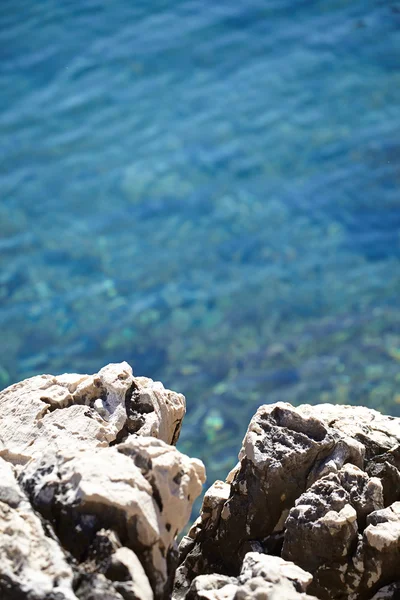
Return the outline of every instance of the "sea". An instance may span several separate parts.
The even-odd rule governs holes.
[[[0,389],[35,374],[72,372],[93,373],[109,362],[129,361],[136,375],[146,375],[187,396],[187,414],[178,448],[205,461],[210,482],[225,475],[235,463],[248,422],[259,405],[271,402],[361,404],[400,417],[400,1],[379,0],[49,0],[1,0],[0,15]]]

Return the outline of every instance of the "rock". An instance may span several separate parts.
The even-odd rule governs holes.
[[[44,375],[31,378],[10,387],[0,393],[0,456],[15,464],[25,464],[32,458],[41,454],[51,446],[55,449],[63,449],[67,447],[104,447],[121,440],[131,433],[159,438],[169,444],[176,444],[185,412],[185,399],[183,395],[165,389],[162,384],[143,377],[133,377],[131,367],[126,363],[108,365],[94,375],[67,374],[58,376]]]
[[[360,466],[363,462],[363,448],[360,444],[333,429],[329,430],[323,422],[310,415],[304,416],[289,405],[279,404],[260,407],[251,421],[239,455],[240,463],[229,476],[229,497],[224,500],[215,530],[215,538],[208,545],[209,518],[205,509],[203,517],[201,543],[209,565],[223,563],[226,574],[237,575],[243,557],[242,544],[248,540],[264,539],[275,532],[283,529],[285,520],[295,501],[313,480],[323,473],[339,468],[348,458]],[[209,501],[206,493],[205,507]]]
[[[97,375],[38,376],[12,386],[0,394],[0,578],[0,600],[161,600],[170,596],[177,560],[176,537],[189,519],[193,502],[200,493],[205,476],[203,463],[182,454],[171,445],[177,441],[185,409],[185,400],[182,395],[165,389],[162,384],[143,377],[133,377],[131,367],[126,363],[105,366]]]
[[[399,429],[400,427],[399,418],[383,415],[376,410],[360,406],[346,406],[327,404],[322,404],[317,406],[303,405],[297,409],[300,414],[306,416],[318,415],[318,417],[325,425],[333,428],[343,434],[363,444],[366,460],[369,461],[375,457],[380,455],[395,448],[399,445],[400,439]]]
[[[370,600],[398,600],[400,597],[400,580],[398,582],[385,586],[378,591]]]
[[[278,555],[293,562],[314,576],[308,592],[322,598],[368,598],[382,586],[395,580],[400,568],[396,501],[400,499],[398,449],[400,441],[400,420],[363,407],[322,405],[293,407],[288,404],[279,403],[260,407],[250,422],[239,456],[239,463],[228,476],[225,483],[219,481],[206,492],[200,516],[180,544],[180,565],[177,571],[175,594],[183,598],[191,588],[191,582],[200,575],[211,573],[239,578],[245,554],[250,550]]]
[[[370,479],[364,472],[350,464],[345,464],[338,473],[333,473],[318,480],[297,500],[286,521],[282,553],[283,557],[294,562],[311,572],[314,576],[310,591],[321,598],[347,596],[358,589],[359,583],[353,573],[353,550],[357,545],[359,531],[364,529],[368,514],[383,507],[383,496],[381,481],[375,478]],[[329,588],[329,597],[325,592]]]
[[[150,379],[145,377],[138,377],[133,379],[135,386],[132,395],[131,401],[127,410],[128,414],[128,430],[143,436],[151,436],[162,440],[169,444],[175,444],[178,440],[183,419],[185,412],[185,400],[184,395],[165,389],[161,382],[154,382]]]
[[[12,466],[0,458],[0,478],[2,490],[0,502],[0,599],[5,600],[15,600],[19,599],[36,600],[55,598],[59,600],[78,600],[73,590],[73,571],[68,562],[65,554],[57,542],[46,530],[41,520],[35,513],[16,481]]]
[[[385,504],[387,506],[400,498],[398,490],[400,490],[400,445],[396,446],[387,452],[373,456],[366,466],[366,470],[369,475],[378,477],[382,481]]]
[[[76,592],[80,599],[102,600],[103,597],[112,598],[122,598],[126,600],[153,600],[154,596],[149,581],[141,563],[135,553],[126,547],[122,547],[118,538],[114,532],[103,529],[96,533],[96,537],[90,547],[86,561],[79,566],[76,578]]]
[[[201,462],[183,456],[173,447],[155,438],[130,436],[126,442],[107,448],[65,451],[56,453],[48,452],[41,458],[30,463],[23,471],[20,481],[32,504],[52,525],[63,546],[78,562],[82,562],[98,531],[102,528],[116,532],[122,545],[133,550],[140,558],[156,596],[162,597],[167,587],[171,585],[174,574],[175,554],[174,540],[189,518],[192,502],[199,495],[204,477]]]
[[[400,572],[400,502],[395,502],[389,507],[371,513],[367,519],[367,524],[353,559],[355,576],[354,580],[358,584],[350,598],[355,600],[357,598],[370,598],[372,593],[387,583],[394,582],[398,579]]]
[[[295,565],[278,557],[265,555],[255,552],[248,552],[244,558],[240,574],[238,578],[224,576],[215,574],[209,575],[200,575],[193,580],[187,595],[188,600],[248,600],[252,599],[269,600],[277,599],[294,600],[298,599],[309,600],[316,600],[315,598],[304,593],[312,579],[311,575]]]
[[[217,481],[206,491],[201,513],[177,549],[176,538],[185,525],[205,478],[203,463],[181,454],[175,447],[185,410],[185,398],[149,379],[134,376],[128,363],[106,366],[96,375],[37,376],[6,389],[0,395],[0,600],[168,600],[173,589],[174,600],[275,600],[279,599],[362,600],[396,598],[400,592],[400,420],[362,407],[320,405],[295,407],[282,403],[260,407],[251,421],[239,455],[239,462],[224,481]]]
[[[211,574],[209,575],[200,575],[194,579],[190,587],[190,590],[187,596],[188,600],[198,600],[202,599],[206,600],[234,598],[238,587],[238,580],[235,578],[217,574]],[[174,594],[174,600],[178,597]]]
[[[262,577],[273,583],[283,579],[287,580],[297,592],[305,592],[312,580],[311,575],[300,568],[293,563],[289,562],[278,557],[274,557],[254,552],[251,552],[246,555],[242,565],[241,572],[239,578],[239,583],[245,583],[256,577]]]

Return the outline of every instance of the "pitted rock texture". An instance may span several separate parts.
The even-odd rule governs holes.
[[[168,444],[176,444],[185,412],[185,399],[183,395],[165,389],[161,383],[144,377],[133,377],[131,366],[125,363],[109,364],[94,375],[67,374],[58,376],[44,375],[31,378],[16,384],[0,392],[0,456],[15,464],[25,464],[32,458],[38,456],[50,447],[56,449],[102,447],[121,441],[131,433],[159,438]]]
[[[397,583],[393,583],[383,587],[370,599],[372,600],[399,600],[400,596],[400,581],[395,582]]]
[[[35,377],[10,387],[0,394],[0,600],[161,600],[170,597],[178,556],[176,538],[189,519],[193,502],[200,493],[205,476],[203,463],[182,454],[171,444],[176,442],[185,410],[185,398],[144,377],[133,377],[131,367],[126,363],[105,366],[97,375],[71,375]]]
[[[294,407],[281,403],[260,407],[251,421],[236,465],[224,482],[216,481],[205,495],[201,513],[177,549],[176,538],[188,520],[193,502],[199,494],[206,475],[201,461],[184,456],[174,448],[185,411],[185,398],[146,378],[134,377],[128,363],[105,366],[97,375],[38,376],[4,390],[0,395],[0,600],[167,600],[173,591],[174,600],[277,600],[298,598],[328,600],[388,600],[400,597],[400,420],[360,407],[323,405]]]
[[[329,584],[329,596],[340,597],[345,586],[349,597],[351,593],[361,594],[361,588],[358,569],[355,562],[360,560],[359,553],[354,551],[357,547],[360,531],[365,531],[366,524],[370,515],[383,508],[383,495],[381,481],[376,478],[371,478],[358,468],[350,464],[346,464],[336,473],[332,473],[315,482],[296,502],[286,521],[282,557],[292,561],[313,573],[314,577],[311,590],[320,597],[327,597],[325,589]],[[362,550],[361,559],[365,556],[365,549]]]
[[[79,563],[83,561],[100,528],[115,531],[122,545],[133,550],[140,558],[157,597],[162,597],[165,586],[172,581],[174,573],[171,569],[175,562],[174,540],[189,519],[192,501],[200,494],[203,480],[203,469],[202,464],[181,454],[173,447],[153,438],[132,436],[125,442],[110,448],[99,448],[95,453],[91,450],[66,451],[62,453],[47,453],[42,459],[29,463],[19,479],[29,498],[33,507],[51,523],[64,548],[74,556]]]
[[[293,407],[285,402],[260,407],[251,421],[240,452],[238,465],[229,473],[226,482],[217,482],[206,492],[200,516],[180,544],[180,565],[177,572],[175,596],[183,599],[199,575],[216,574],[227,577],[239,577],[246,552],[255,551],[278,556],[295,563],[314,577],[307,592],[321,599],[349,600],[367,600],[385,586],[398,581],[400,573],[400,533],[399,529],[400,473],[400,420],[362,407],[322,405]]]
[[[193,580],[187,595],[188,600],[249,600],[253,599],[266,600],[276,600],[280,599],[291,600],[316,600],[316,598],[305,593],[306,590],[312,579],[311,575],[295,565],[280,558],[250,551],[244,558],[240,574],[237,578],[220,575],[200,575]]]
[[[15,480],[13,467],[0,458],[0,479],[1,483],[0,500],[0,599],[5,600],[16,600],[25,598],[29,600],[38,600],[56,598],[64,600],[77,600],[73,590],[73,570],[68,562],[64,552],[57,542],[56,538],[48,534],[41,520],[32,507]]]

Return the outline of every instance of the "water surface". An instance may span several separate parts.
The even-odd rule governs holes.
[[[179,447],[206,460],[210,479],[223,476],[234,460],[249,419],[259,404],[277,401],[360,403],[400,416],[400,4],[381,0],[262,1],[160,0],[133,2],[3,0],[0,7],[0,170],[0,388],[37,373],[94,372],[110,361],[128,360],[136,373],[153,377],[186,394],[189,410]]]

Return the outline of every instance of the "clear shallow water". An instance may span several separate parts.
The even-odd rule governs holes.
[[[189,1],[115,2],[45,0],[37,2],[3,0],[0,7],[0,328],[0,388],[37,373],[94,372],[109,361],[129,360],[136,373],[150,376],[187,395],[188,411],[180,447],[207,460],[210,481],[233,465],[247,422],[259,404],[277,401],[362,403],[400,416],[400,3],[378,0],[292,2],[287,0],[233,2]]]

